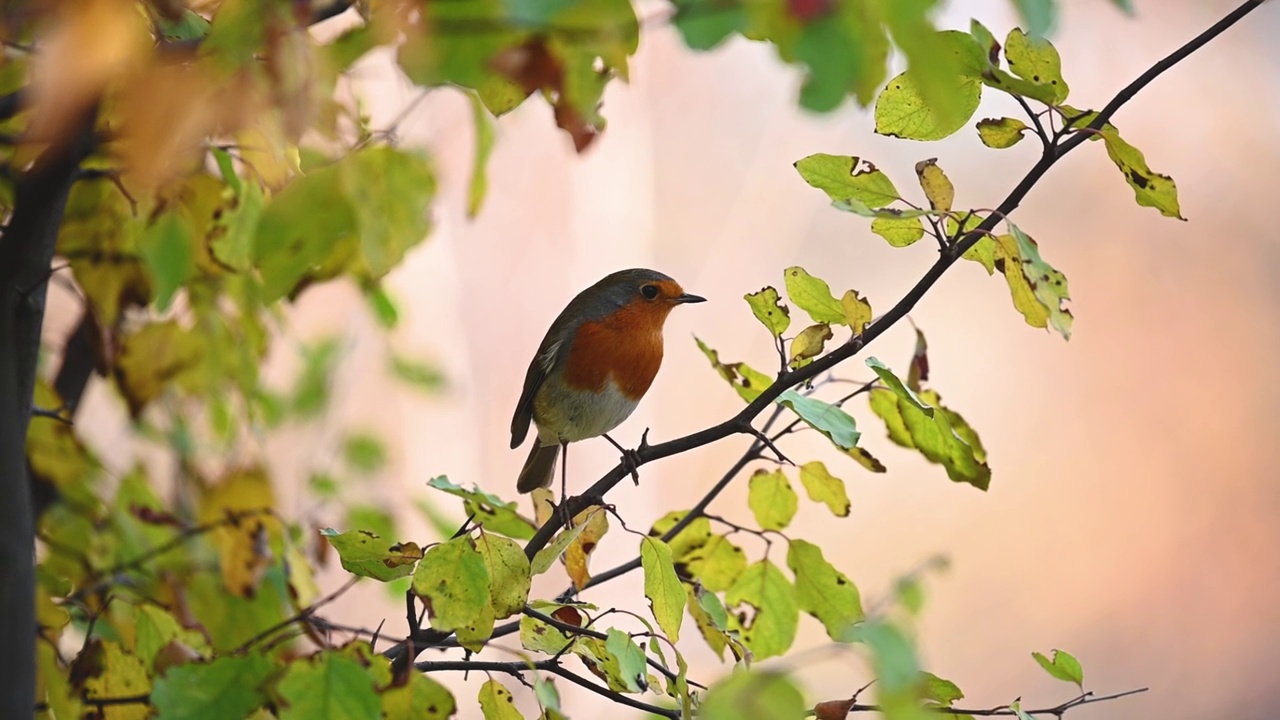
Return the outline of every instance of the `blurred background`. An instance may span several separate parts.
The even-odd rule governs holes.
[[[952,269],[910,316],[928,338],[933,387],[979,431],[994,477],[987,493],[949,482],[943,470],[890,443],[864,403],[851,404],[867,448],[889,467],[873,476],[808,434],[789,439],[783,449],[794,459],[821,459],[847,483],[854,510],[846,519],[804,500],[789,534],[816,542],[859,586],[868,607],[891,594],[894,580],[941,553],[950,569],[927,575],[921,651],[925,667],[966,690],[965,707],[989,707],[1023,697],[1025,707],[1051,707],[1075,691],[1043,674],[1029,652],[1065,648],[1082,661],[1087,688],[1101,694],[1149,686],[1146,695],[1074,710],[1070,718],[1274,717],[1280,696],[1274,668],[1280,663],[1280,470],[1280,380],[1273,371],[1280,289],[1272,190],[1280,181],[1277,10],[1265,7],[1153,84],[1114,118],[1123,134],[1179,185],[1184,223],[1139,206],[1101,146],[1083,146],[1038,185],[1014,217],[1069,280],[1076,329],[1070,342],[1027,326],[1011,304],[1005,282],[968,262]],[[911,143],[873,135],[871,113],[851,105],[824,117],[796,109],[799,74],[780,65],[769,46],[735,41],[709,53],[690,53],[653,5],[627,85],[614,85],[605,97],[606,133],[580,158],[543,103],[532,101],[499,121],[487,204],[474,221],[464,213],[473,145],[469,103],[449,89],[420,94],[377,52],[360,62],[348,91],[363,96],[378,128],[397,120],[401,142],[430,148],[442,178],[435,233],[388,281],[404,317],[392,340],[395,350],[432,358],[446,379],[435,397],[407,392],[377,371],[389,350],[357,289],[335,283],[303,294],[292,319],[297,339],[338,336],[342,349],[328,418],[318,426],[272,438],[269,453],[279,481],[298,485],[333,455],[337,429],[365,428],[387,441],[391,461],[366,492],[395,513],[404,539],[434,539],[410,501],[426,497],[461,522],[460,508],[424,484],[437,474],[511,498],[525,450],[508,450],[508,422],[529,360],[551,321],[573,294],[615,269],[642,265],[666,272],[711,302],[678,310],[667,325],[666,364],[641,407],[613,436],[632,446],[647,426],[658,442],[722,421],[741,406],[737,395],[714,374],[692,340],[695,334],[730,359],[771,368],[774,350],[741,295],[781,281],[784,267],[801,264],[837,289],[857,288],[880,313],[897,301],[936,257],[929,240],[897,251],[801,181],[790,164],[814,152],[864,156],[911,193],[914,162],[935,156],[957,187],[956,207],[994,207],[1037,159],[1037,142],[998,152],[982,146],[972,128],[938,144]],[[1217,0],[1139,2],[1133,19],[1101,0],[1065,4],[1054,37],[1076,107],[1101,107],[1123,85],[1224,15],[1236,3]],[[609,499],[635,529],[697,500],[737,458],[749,440],[733,439],[644,467],[639,488],[624,482]],[[813,701],[848,696],[871,676],[855,655],[813,650],[788,659]],[[403,604],[366,582],[325,611],[334,621],[402,633]],[[1015,22],[1007,0],[952,1],[938,25],[963,29],[976,16],[1001,37]],[[616,463],[618,453],[602,439],[573,446],[570,487],[582,490]],[[599,606],[643,609],[641,577],[635,573],[584,595]],[[124,424],[80,422],[106,457],[127,467]],[[867,352],[904,369],[915,339],[905,322]],[[592,567],[602,569],[635,556],[636,540],[616,527],[597,551]],[[708,682],[725,671],[686,624],[693,677]],[[120,415],[109,385],[93,384],[83,412]],[[712,511],[746,521],[745,477]],[[470,698],[484,678],[445,677],[460,693],[461,718],[479,716]],[[605,711],[601,699],[566,689],[567,706],[577,718]],[[798,648],[829,646],[818,622],[804,619]],[[285,378],[296,371],[297,356],[281,345],[268,370]],[[1016,105],[988,96],[977,117],[1019,116]],[[282,488],[282,509],[304,516],[309,510],[297,487]],[[566,581],[557,569],[534,586],[544,596],[558,592]],[[347,575],[331,561],[321,589],[336,588]],[[857,359],[841,369],[843,378],[868,378]],[[70,303],[50,324],[75,321]],[[764,545],[742,538],[753,559]]]

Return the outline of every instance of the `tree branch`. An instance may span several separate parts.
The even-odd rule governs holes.
[[[907,315],[942,276],[967,250],[992,231],[998,222],[1017,208],[1028,193],[1059,160],[1093,135],[1079,131],[1062,143],[1046,148],[1040,159],[997,208],[948,252],[940,253],[939,258],[896,305],[844,345],[800,369],[780,374],[776,381],[736,415],[716,425],[680,438],[638,450],[635,459],[636,466],[688,451],[722,439],[739,431],[742,423],[751,421],[788,389],[816,377],[852,357]],[[1119,92],[1086,128],[1093,131],[1101,129],[1119,109],[1154,79],[1222,33],[1262,4],[1266,0],[1248,0],[1210,28],[1156,64]],[[569,509],[566,515],[572,517],[590,504],[590,498],[603,498],[625,476],[626,470],[620,464],[595,483],[581,496],[568,501]],[[526,546],[526,555],[531,558],[549,543],[561,526],[561,517],[555,513],[540,528]]]
[[[1116,112],[1150,82],[1219,35],[1261,5],[1266,0],[1247,0],[1217,23],[1151,67],[1115,96],[1086,128],[1063,140],[1061,131],[1044,149],[1041,157],[999,205],[939,257],[898,303],[842,346],[797,371],[781,372],[776,380],[740,412],[718,424],[667,442],[640,448],[635,456],[635,466],[686,452],[740,433],[744,423],[750,423],[786,390],[819,376],[855,355],[906,316],[958,259],[1012,213],[1036,184],[1061,159],[1102,128]],[[553,513],[524,547],[530,559],[550,542],[562,525],[562,515],[571,517],[599,501],[630,472],[621,462],[578,497],[566,499],[567,513]],[[709,504],[764,447],[758,438],[736,464],[689,513],[663,536],[668,541],[704,512]],[[639,558],[593,576],[583,589],[590,588],[641,567]],[[416,650],[447,644],[450,633],[429,630],[414,638]],[[408,655],[402,643],[385,653],[399,663],[407,663]],[[518,631],[518,622],[495,627],[494,637]],[[560,597],[572,597],[573,592],[567,591]],[[782,407],[775,406],[775,417]]]
[[[515,676],[523,679],[523,672],[536,671],[551,673],[602,696],[613,702],[650,713],[662,717],[678,720],[681,716],[679,711],[645,703],[628,696],[593,683],[561,666],[558,662],[549,659],[533,663],[519,661],[509,662],[492,662],[467,660],[453,661],[428,661],[416,663],[414,667],[423,673],[452,671],[471,672],[499,672]]]
[[[1149,688],[1140,688],[1104,696],[1098,696],[1091,692],[1085,692],[1072,699],[1055,706],[1037,709],[1020,709],[1021,713],[1032,716],[1041,715],[1051,715],[1060,718],[1068,711],[1084,705],[1115,700],[1146,692]],[[929,711],[944,715],[962,715],[984,717],[1018,716],[1018,712],[1009,705],[1002,705],[991,708],[981,709],[971,709],[952,707],[933,707]],[[856,702],[857,693],[852,700],[846,701],[831,701],[838,705],[843,702],[848,702],[846,714],[861,712],[882,712],[880,706],[873,704],[861,704]]]

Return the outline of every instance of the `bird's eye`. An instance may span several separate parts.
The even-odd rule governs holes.
[[[640,290],[644,298],[651,300],[655,299],[659,294],[659,288],[655,285],[647,284],[642,286]]]

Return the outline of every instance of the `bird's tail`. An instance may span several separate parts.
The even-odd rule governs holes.
[[[551,485],[560,449],[560,445],[542,445],[535,439],[532,449],[519,475],[517,486],[518,492],[523,494],[531,492],[535,489],[548,487]]]

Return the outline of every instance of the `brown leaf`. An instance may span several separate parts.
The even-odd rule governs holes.
[[[816,720],[844,720],[848,715],[849,711],[857,701],[851,698],[850,699],[826,701],[817,704],[814,708],[814,712]]]

